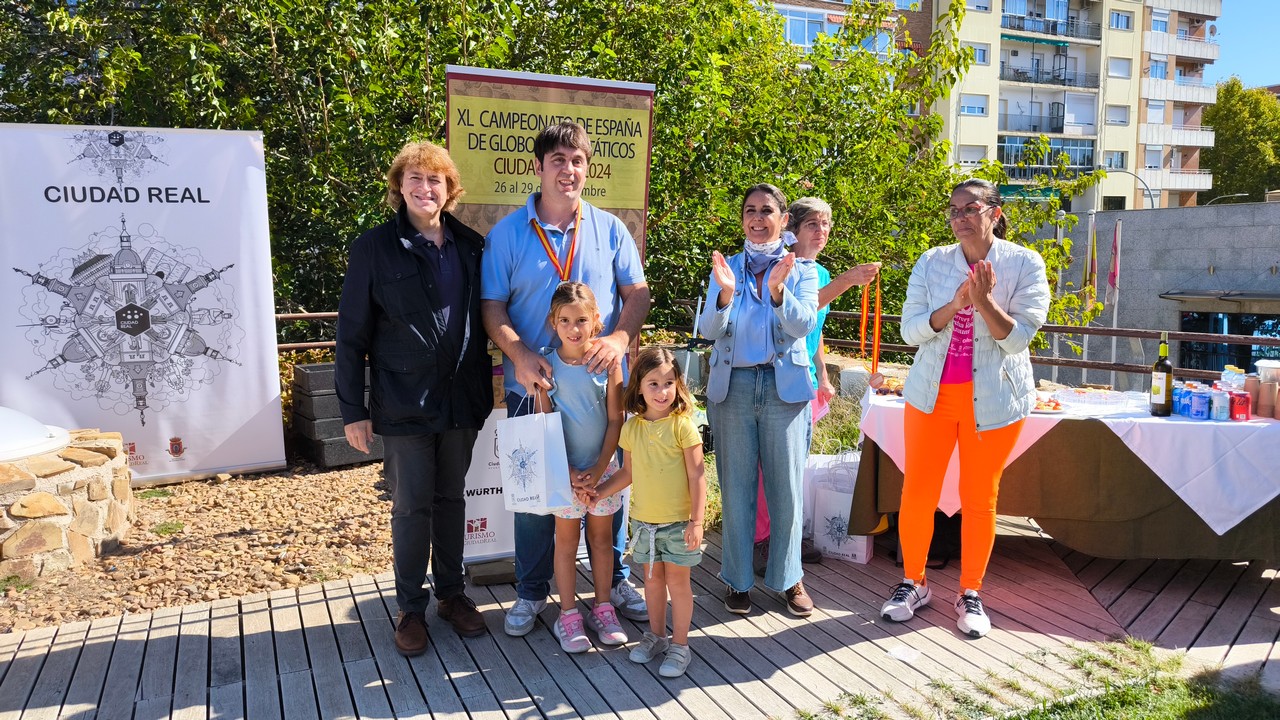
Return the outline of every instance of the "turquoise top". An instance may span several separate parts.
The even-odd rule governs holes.
[[[810,363],[809,372],[812,385],[816,389],[818,385],[816,369],[813,363],[813,359],[817,352],[823,331],[824,324],[830,309],[830,305],[817,309],[817,319],[815,327],[805,338],[806,349]],[[818,277],[818,290],[831,282],[831,273],[819,263],[814,263]]]
[[[571,365],[564,362],[555,349],[544,347],[540,352],[552,365],[552,388],[549,393],[555,410],[561,413],[569,464],[576,470],[585,470],[594,466],[599,459],[608,425],[607,400],[608,373],[590,373],[585,365]]]

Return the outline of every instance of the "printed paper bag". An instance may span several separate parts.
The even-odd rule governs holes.
[[[856,479],[860,454],[855,451],[848,451],[835,455],[811,454],[807,461],[802,480],[802,536],[809,538],[814,537],[817,531],[815,526],[814,498],[817,487],[828,487],[852,493]]]
[[[824,485],[818,485],[814,492],[815,531],[814,544],[822,553],[824,557],[865,564],[871,559],[873,547],[872,538],[868,536],[854,536],[848,535],[849,510],[852,502],[852,492],[843,492]]]
[[[565,441],[560,412],[532,414],[514,418],[500,419],[497,425],[497,441],[505,508],[510,511],[538,514],[549,514],[572,505],[573,497],[569,475]]]

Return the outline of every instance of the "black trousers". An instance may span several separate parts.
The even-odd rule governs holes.
[[[424,587],[429,555],[438,598],[449,598],[464,592],[463,559],[465,520],[465,481],[478,431],[471,429],[414,435],[384,436],[384,472],[392,497],[391,528],[397,605],[402,612],[425,612],[431,592]]]

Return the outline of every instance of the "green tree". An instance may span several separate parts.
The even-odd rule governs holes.
[[[882,46],[884,37],[900,33],[888,2],[851,1],[843,30],[805,52],[783,40],[781,19],[770,7],[733,0],[580,0],[549,7],[533,0],[436,0],[425,4],[384,0],[265,0],[250,4],[205,0],[82,0],[71,7],[60,0],[9,0],[0,16],[0,121],[262,130],[265,140],[277,310],[324,311],[336,307],[348,244],[355,235],[384,218],[382,172],[406,138],[443,139],[445,114],[444,74],[448,64],[648,82],[656,86],[647,263],[658,304],[652,322],[683,325],[687,318],[671,301],[700,295],[712,250],[733,251],[740,245],[739,194],[754,182],[771,181],[792,197],[809,194],[826,198],[835,208],[836,229],[824,260],[836,267],[876,259],[884,261],[885,308],[900,307],[912,261],[926,248],[951,239],[942,215],[958,172],[947,163],[940,118],[920,111],[950,91],[972,59],[955,38],[964,4],[950,3],[923,56]],[[1066,260],[1065,250],[1041,245],[1053,273]],[[1023,215],[1029,227],[1043,219],[1045,208],[1029,204]]]
[[[1280,100],[1263,88],[1246,89],[1237,76],[1218,85],[1216,103],[1204,111],[1205,122],[1215,129],[1215,145],[1203,151],[1204,165],[1214,173],[1213,189],[1200,193],[1201,202],[1226,194],[1247,193],[1251,201],[1262,201],[1266,190],[1280,188]]]

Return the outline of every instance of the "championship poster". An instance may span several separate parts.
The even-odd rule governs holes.
[[[539,180],[534,171],[533,141],[543,128],[567,119],[583,125],[592,142],[593,152],[582,197],[586,201],[621,218],[635,240],[643,258],[652,136],[653,84],[646,84],[452,66],[447,67],[448,120],[446,127],[448,150],[459,169],[465,191],[456,215],[483,235],[501,218],[524,205],[529,195],[539,189]]]
[[[51,425],[122,432],[135,480],[147,481],[275,469],[285,465],[268,225],[263,137],[261,133],[110,127],[0,124],[0,336],[5,361],[0,366],[0,403]]]

